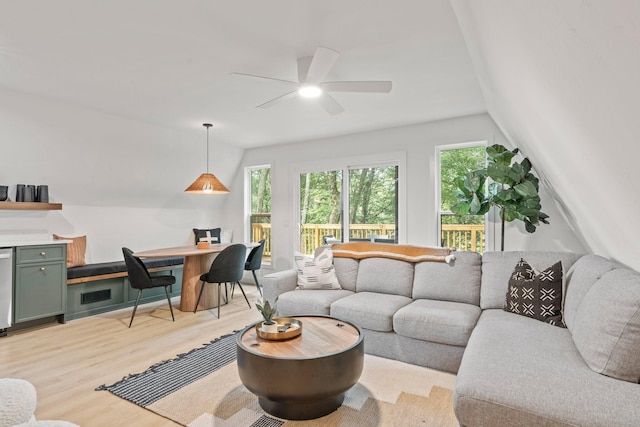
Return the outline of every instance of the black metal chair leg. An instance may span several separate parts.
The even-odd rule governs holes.
[[[240,282],[238,281],[237,283],[240,288],[247,303],[249,307],[250,309],[251,307],[251,306],[245,293]]]
[[[217,316],[219,320],[220,318],[220,309],[221,303],[220,299],[221,295],[220,290],[221,283],[218,283],[218,297],[217,312]],[[226,288],[226,283],[225,285],[225,290]]]
[[[172,317],[172,321],[175,321],[174,314],[173,312],[171,300],[169,295],[168,286],[165,286],[165,291],[170,309]]]
[[[139,289],[135,304],[130,321],[129,328],[131,327],[137,308],[142,291],[142,289]]]
[[[252,270],[252,272],[255,282],[260,294],[261,297],[262,295],[262,290],[260,286],[256,275],[255,270]]]
[[[196,313],[198,305],[202,295],[205,284],[204,280],[203,282],[202,280],[202,285],[199,294],[196,304],[194,308],[194,314]]]

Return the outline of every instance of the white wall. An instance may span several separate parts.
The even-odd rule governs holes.
[[[494,143],[508,144],[499,129],[487,114],[278,146],[243,150],[216,142],[212,127],[210,169],[231,189],[231,194],[222,196],[187,195],[182,191],[205,169],[206,133],[199,123],[190,134],[161,126],[143,123],[0,89],[0,184],[11,185],[13,190],[16,184],[48,184],[52,201],[63,203],[63,211],[0,211],[0,230],[42,230],[67,236],[88,235],[87,262],[100,262],[120,259],[122,245],[137,250],[192,244],[192,228],[220,226],[234,230],[234,241],[246,241],[244,210],[244,166],[272,164],[272,195],[273,269],[279,270],[291,267],[296,219],[294,213],[294,169],[301,163],[400,151],[406,152],[407,244],[434,245],[438,242],[434,207],[435,193],[435,146],[482,140]],[[518,224],[508,224],[505,249],[550,249],[586,252],[548,196],[542,193],[544,211],[550,215],[552,226],[543,226],[533,235],[526,234]]]
[[[488,110],[509,140],[523,149],[546,180],[547,188],[555,194],[571,224],[593,252],[640,270],[640,251],[636,221],[637,213],[640,209],[640,193],[636,186],[640,101],[640,86],[638,82],[640,34],[639,28],[640,2],[623,0],[607,1],[485,1],[451,0],[480,83]]]
[[[17,184],[48,184],[51,201],[64,204],[62,211],[18,211],[0,210],[0,230],[42,230],[67,236],[88,235],[87,262],[115,261],[122,258],[121,247],[127,246],[134,250],[192,244],[192,228],[216,226],[221,224],[221,211],[228,195],[187,195],[182,191],[206,169],[206,130],[199,124],[194,124],[193,132],[181,132],[171,128],[134,121],[11,91],[0,89],[0,185],[10,185],[10,196]],[[210,169],[223,183],[233,188],[232,179],[242,157],[242,149],[215,142],[215,127],[210,130]]]
[[[246,218],[237,214],[244,209],[244,196],[238,184],[244,179],[244,167],[268,164],[272,165],[272,234],[273,270],[281,270],[292,266],[293,243],[296,238],[294,188],[296,177],[293,173],[298,163],[391,152],[405,151],[407,155],[407,243],[418,245],[434,245],[438,243],[435,209],[435,147],[441,145],[486,140],[490,143],[508,144],[503,135],[489,116],[484,114],[466,117],[318,140],[247,150],[234,179],[234,188],[225,207],[225,224],[234,229],[236,239],[240,230],[245,230]],[[583,247],[547,195],[543,193],[543,211],[550,215],[551,226],[543,226],[534,234],[528,234],[516,224],[508,224],[506,239],[506,250],[534,249],[585,252]]]

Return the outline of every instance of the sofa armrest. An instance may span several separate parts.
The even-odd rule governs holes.
[[[297,286],[297,271],[292,269],[265,275],[261,281],[263,289],[263,297],[273,305],[277,296],[283,293],[294,290]]]
[[[29,382],[23,379],[3,378],[0,381],[0,426],[11,426],[29,422],[35,420],[34,413],[36,408],[37,398],[35,387]]]

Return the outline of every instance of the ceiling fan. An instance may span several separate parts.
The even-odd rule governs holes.
[[[337,115],[345,110],[334,98],[330,96],[328,92],[390,93],[392,86],[392,81],[340,81],[328,82],[324,80],[340,56],[339,52],[325,47],[319,46],[312,57],[302,57],[297,60],[298,76],[298,82],[242,73],[231,73],[231,74],[271,81],[295,88],[291,91],[257,106],[256,108],[268,108],[283,101],[299,96],[309,98],[317,98],[321,106],[331,115]]]

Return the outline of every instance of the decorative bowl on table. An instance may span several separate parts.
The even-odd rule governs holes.
[[[265,322],[258,322],[256,325],[256,333],[258,337],[269,340],[287,340],[299,336],[302,331],[302,322],[294,318],[284,317],[276,318],[272,320],[278,324],[277,332],[266,332],[262,330],[262,324]]]

